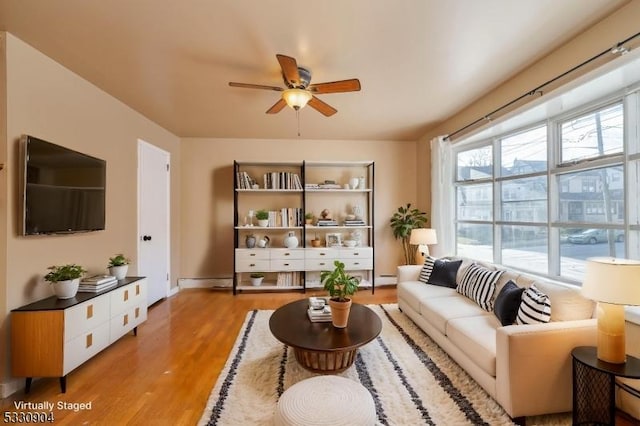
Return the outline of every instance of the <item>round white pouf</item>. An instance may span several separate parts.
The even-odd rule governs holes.
[[[374,401],[369,391],[359,383],[339,376],[317,376],[294,384],[283,393],[278,402],[274,420],[275,425],[280,426],[288,425],[293,426],[315,426],[326,425],[335,426],[340,425],[351,426],[361,425],[368,426],[376,424],[376,411]]]

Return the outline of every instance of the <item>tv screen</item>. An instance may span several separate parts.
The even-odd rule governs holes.
[[[106,162],[101,160],[25,134],[22,139],[24,156],[23,227],[22,231],[23,235],[83,232],[101,230],[105,229],[105,200]]]

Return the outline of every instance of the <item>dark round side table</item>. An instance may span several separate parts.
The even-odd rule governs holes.
[[[573,425],[615,425],[615,377],[622,377],[636,379],[640,379],[640,359],[628,355],[625,364],[614,364],[602,361],[597,358],[597,347],[577,347],[572,350],[573,366]]]

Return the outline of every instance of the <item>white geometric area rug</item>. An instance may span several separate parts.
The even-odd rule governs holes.
[[[381,317],[383,328],[378,338],[360,348],[355,363],[339,375],[360,383],[370,391],[375,402],[378,425],[513,425],[511,419],[494,400],[405,315],[400,312],[396,304],[368,305]],[[278,399],[287,388],[300,381],[315,375],[298,365],[292,350],[272,336],[268,324],[272,311],[249,311],[229,357],[211,393],[199,425],[272,425]],[[571,425],[571,414],[527,417],[526,425]]]

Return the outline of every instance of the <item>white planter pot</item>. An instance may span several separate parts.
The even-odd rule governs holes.
[[[260,286],[264,278],[264,277],[255,278],[251,277],[250,280],[252,285],[255,286]]]
[[[128,270],[128,265],[122,265],[120,266],[115,266],[109,267],[109,274],[115,277],[116,277],[117,280],[121,280],[125,278]]]
[[[267,227],[269,222],[268,219],[263,219],[265,220],[258,220],[258,226],[261,227]]]
[[[60,281],[56,282],[52,282],[52,285],[54,293],[59,299],[69,299],[75,297],[78,290],[80,280],[78,277],[77,279]]]

